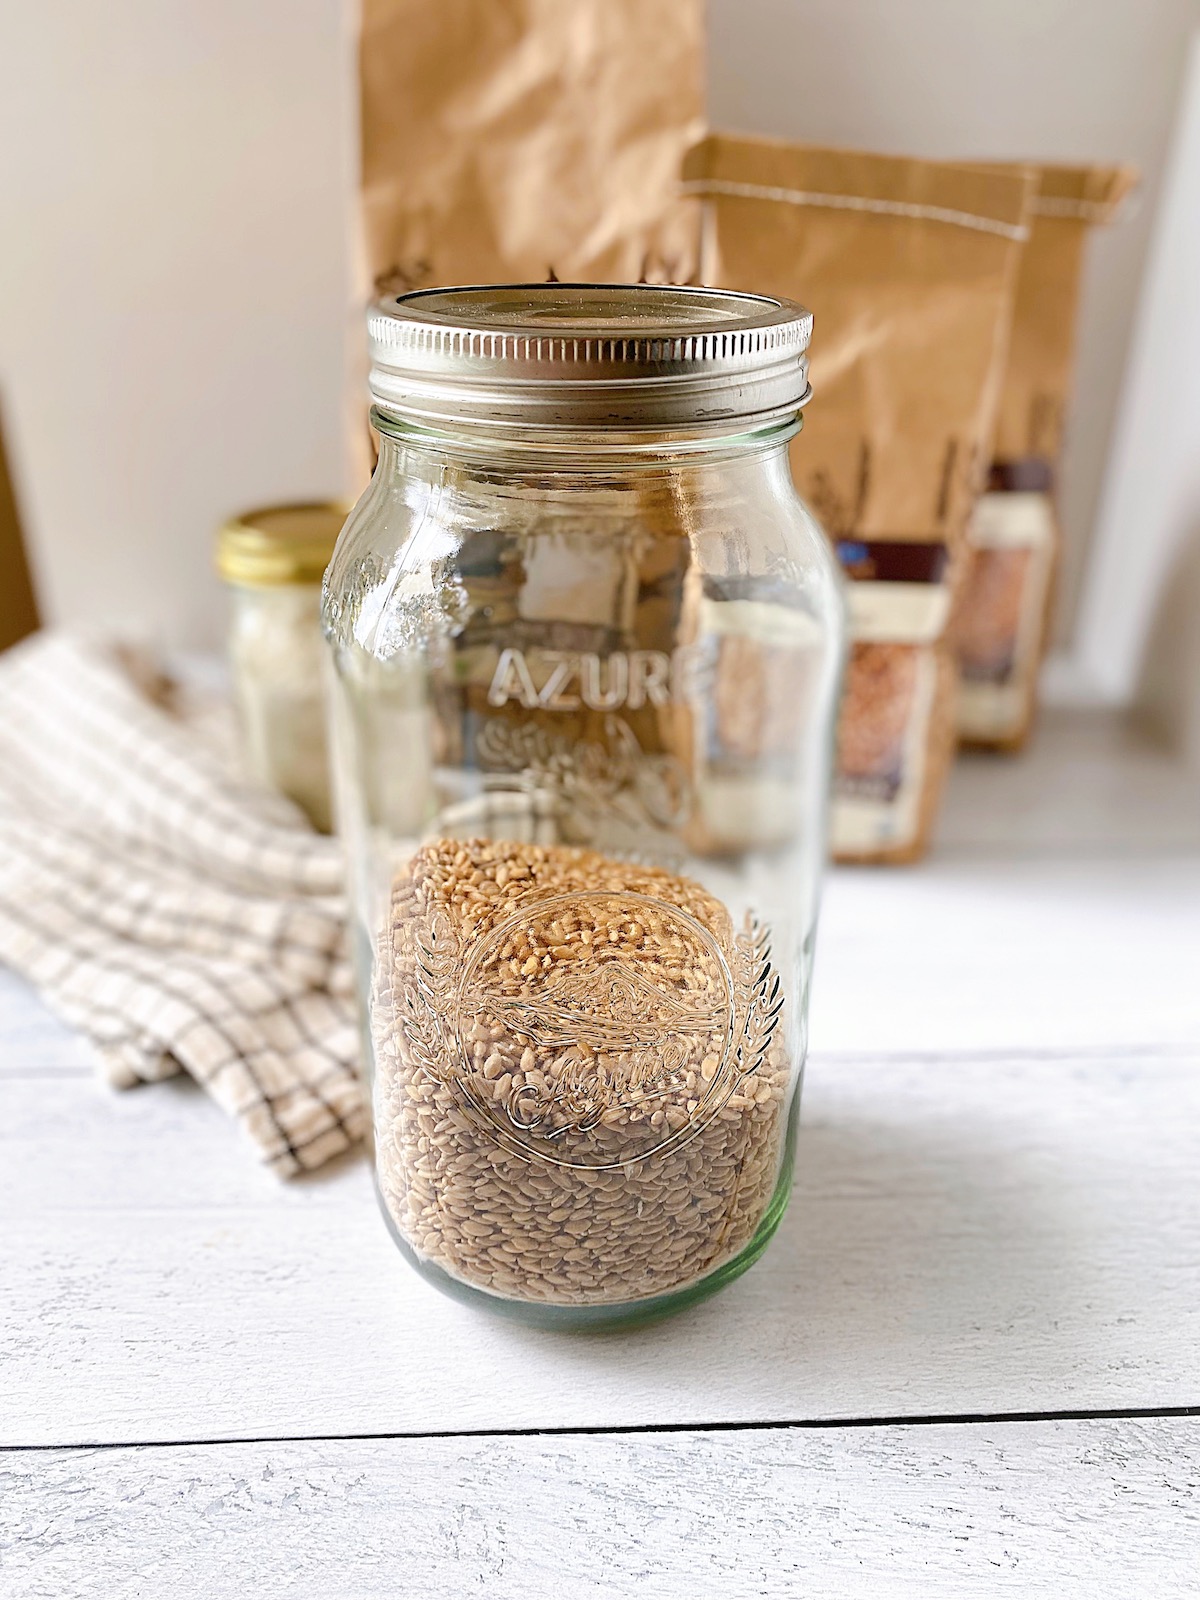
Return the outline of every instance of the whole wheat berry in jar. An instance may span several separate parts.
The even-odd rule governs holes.
[[[369,319],[379,467],[343,532],[325,582],[324,623],[335,665],[334,772],[348,845],[380,1202],[395,1241],[420,1272],[447,1292],[544,1326],[639,1321],[684,1306],[732,1280],[761,1255],[784,1213],[790,1185],[843,630],[839,582],[824,538],[792,489],[786,452],[805,404],[809,314],[789,302],[711,290],[554,284],[428,291],[384,302]]]

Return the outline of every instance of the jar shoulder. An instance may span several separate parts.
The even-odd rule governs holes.
[[[713,602],[750,600],[761,606],[802,610],[839,649],[845,629],[840,569],[818,522],[790,485],[768,484],[723,494],[688,492],[670,480],[581,486],[561,484],[522,487],[395,479],[377,474],[348,519],[325,578],[324,621],[328,636],[365,644],[364,625],[373,632],[410,637],[413,618],[438,619],[454,631],[467,616],[483,610],[493,617],[619,625],[632,604],[644,619],[691,592]]]

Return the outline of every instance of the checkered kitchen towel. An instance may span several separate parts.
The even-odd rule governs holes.
[[[357,1045],[345,945],[341,852],[336,842],[316,835],[289,803],[241,785],[211,739],[150,690],[150,675],[131,656],[62,634],[42,634],[0,656],[0,961],[25,976],[62,1017],[91,1037],[109,1081],[123,1087],[188,1071],[238,1121],[268,1163],[283,1176],[319,1165],[362,1135],[364,1112],[355,1067]]]

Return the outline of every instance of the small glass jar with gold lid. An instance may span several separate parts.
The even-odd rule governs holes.
[[[324,650],[319,621],[322,577],[347,511],[337,503],[306,503],[257,509],[224,524],[217,538],[217,569],[230,587],[232,605],[229,650],[245,763],[250,777],[284,794],[299,805],[319,831],[330,832],[332,824],[323,685]]]

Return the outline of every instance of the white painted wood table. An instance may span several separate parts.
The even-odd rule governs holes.
[[[1049,720],[1024,763],[972,759],[957,769],[937,855],[918,870],[835,873],[825,900],[795,1198],[767,1258],[722,1296],[675,1320],[637,1333],[586,1337],[543,1334],[494,1322],[429,1291],[399,1260],[376,1215],[362,1159],[288,1186],[259,1169],[206,1098],[181,1082],[115,1094],[92,1079],[88,1051],[8,975],[0,980],[0,1597],[229,1597],[659,1597],[1014,1595],[1167,1597],[1200,1593],[1200,790],[1160,756],[1100,721]]]

